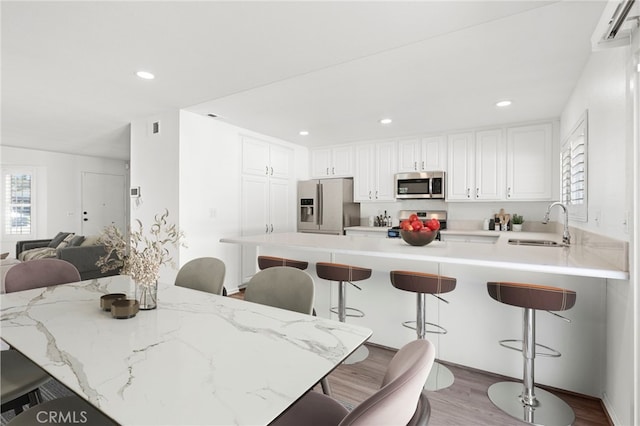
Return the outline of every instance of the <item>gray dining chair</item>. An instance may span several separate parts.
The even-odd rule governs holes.
[[[271,424],[273,426],[295,426],[304,424],[306,426],[329,426],[333,425],[350,426],[426,425],[430,411],[423,388],[435,360],[435,347],[429,340],[419,339],[406,344],[395,354],[388,367],[380,389],[349,412],[342,404],[330,397],[313,391],[307,393]]]
[[[262,270],[256,273],[250,280],[245,289],[244,300],[265,305],[271,306],[311,315],[312,313],[314,301],[314,286],[313,279],[307,272],[293,267],[279,266]]]
[[[6,273],[5,280],[5,289],[6,293],[75,282],[81,281],[80,273],[74,265],[64,260],[47,258],[27,261],[16,264]]]
[[[6,426],[63,425],[76,425],[81,424],[95,426],[117,426],[119,424],[101,412],[92,405],[76,395],[54,399],[40,404],[37,407],[29,408],[9,421]]]
[[[250,280],[245,289],[244,300],[252,302],[311,315],[315,315],[314,308],[315,289],[313,279],[308,273],[295,267],[287,266],[274,266],[257,272]],[[327,395],[331,394],[329,382],[325,376],[320,382],[323,392]]]
[[[51,378],[47,373],[19,352],[12,349],[0,351],[2,367],[0,371],[1,382],[0,393],[2,403],[1,408],[2,412],[12,410],[17,414],[22,413],[24,405],[34,406],[42,401],[40,387]],[[80,281],[80,275],[75,266],[68,262],[57,259],[39,259],[20,263],[13,266],[7,273],[5,277],[5,289],[8,293]]]
[[[175,280],[175,285],[220,295],[226,295],[226,290],[224,287],[224,281],[226,270],[224,262],[222,260],[212,257],[200,257],[192,260],[183,265],[180,269]]]

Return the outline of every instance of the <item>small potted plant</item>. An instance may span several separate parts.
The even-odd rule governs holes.
[[[522,225],[524,221],[524,220],[523,216],[516,214],[514,214],[512,218],[512,230],[517,232],[522,231]]]

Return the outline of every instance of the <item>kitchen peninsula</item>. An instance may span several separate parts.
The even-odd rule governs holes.
[[[606,330],[605,317],[607,280],[627,280],[629,271],[603,260],[611,257],[598,252],[588,245],[576,244],[566,247],[534,247],[509,244],[508,239],[541,239],[561,241],[561,235],[548,233],[478,232],[488,238],[488,242],[436,241],[424,247],[410,246],[400,239],[294,233],[268,234],[252,236],[222,238],[222,242],[258,247],[258,253],[283,256],[309,261],[308,272],[314,277],[316,288],[316,310],[320,316],[331,317],[329,308],[337,304],[337,287],[317,277],[313,263],[320,261],[329,261],[373,268],[372,278],[358,283],[362,290],[348,288],[347,304],[365,311],[364,318],[347,318],[348,322],[369,327],[374,332],[369,342],[397,349],[415,337],[415,332],[400,325],[404,321],[414,319],[415,296],[392,287],[389,280],[389,271],[398,269],[442,274],[457,278],[457,288],[446,296],[448,305],[433,298],[427,298],[427,321],[441,324],[449,332],[444,335],[427,335],[438,347],[438,359],[517,378],[521,376],[521,357],[500,347],[496,341],[507,338],[520,338],[522,315],[520,310],[497,303],[487,295],[486,281],[516,281],[558,286],[574,290],[578,293],[576,306],[565,313],[571,324],[541,311],[537,318],[539,342],[557,349],[563,354],[561,358],[539,358],[540,368],[536,371],[539,383],[588,395],[599,397],[604,384]],[[623,258],[625,249],[616,248],[623,251],[612,255]]]

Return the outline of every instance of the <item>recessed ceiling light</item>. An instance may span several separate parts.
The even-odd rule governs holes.
[[[388,124],[392,123],[392,119],[388,118],[384,118],[379,121],[382,124]]]
[[[512,101],[508,100],[504,100],[496,103],[496,106],[499,107],[506,107],[511,105],[512,103]]]
[[[140,78],[150,80],[155,78],[154,74],[151,73],[146,71],[139,71],[135,74]]]
[[[306,136],[309,135],[309,131],[303,130],[298,133],[302,136]]]

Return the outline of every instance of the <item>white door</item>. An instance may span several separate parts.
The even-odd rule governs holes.
[[[82,181],[82,197],[81,226],[83,235],[96,235],[101,233],[103,228],[114,223],[121,231],[125,230],[126,223],[125,216],[126,212],[125,207],[125,200],[127,196],[127,192],[125,188],[125,177],[122,175],[115,175],[86,172],[82,172],[81,183]]]

